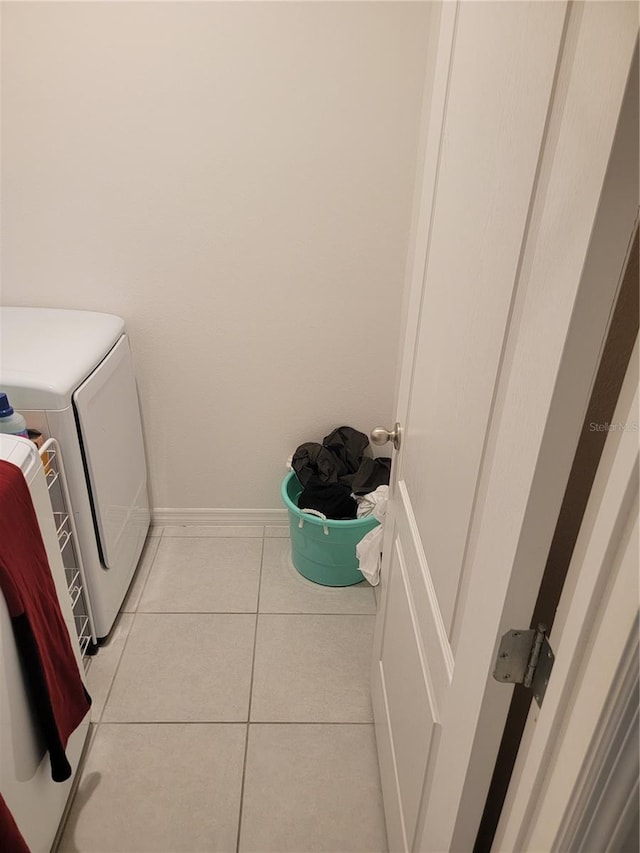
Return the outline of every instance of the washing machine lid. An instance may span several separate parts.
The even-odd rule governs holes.
[[[124,331],[124,320],[118,316],[90,311],[48,308],[12,307],[0,307],[0,389],[8,394],[11,403],[18,411],[66,409],[71,403],[71,394],[103,359]]]

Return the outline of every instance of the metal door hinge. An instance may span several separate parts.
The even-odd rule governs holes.
[[[537,629],[521,630],[511,630],[504,634],[501,640],[493,674],[494,679],[503,683],[521,683],[527,688],[531,688],[537,704],[541,706],[554,662],[554,655],[546,636],[546,626],[540,624]]]

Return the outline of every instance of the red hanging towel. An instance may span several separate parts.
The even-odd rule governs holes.
[[[52,779],[62,782],[71,776],[71,768],[64,753],[69,737],[85,716],[92,702],[84,687],[61,610],[29,490],[21,470],[12,464],[0,459],[0,588],[5,597],[35,712],[50,755]]]
[[[18,827],[1,794],[0,795],[0,849],[5,853],[30,853],[29,849]]]

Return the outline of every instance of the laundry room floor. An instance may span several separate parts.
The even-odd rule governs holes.
[[[202,527],[155,527],[148,538],[138,571],[110,639],[90,662],[87,679],[93,700],[90,739],[77,791],[57,847],[58,853],[298,853],[380,853],[387,850],[369,687],[370,660],[376,607],[373,589],[366,583],[336,590],[316,585],[299,576],[291,564],[287,527]]]

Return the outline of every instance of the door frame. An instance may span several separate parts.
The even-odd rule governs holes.
[[[616,291],[617,277],[605,285],[583,275],[638,29],[629,33],[630,9],[617,9],[611,17],[604,14],[607,4],[564,4],[567,18],[523,246],[508,335],[505,342],[465,555],[465,565],[499,567],[489,595],[478,572],[464,585],[451,638],[452,647],[471,663],[452,672],[450,712],[458,717],[459,744],[448,743],[444,729],[437,753],[447,756],[446,785],[435,788],[429,800],[422,799],[415,850],[468,850],[473,846],[512,692],[492,681],[491,674],[499,636],[510,627],[528,626],[582,423]],[[431,127],[419,179],[421,198],[414,215],[413,254],[407,267],[409,315],[404,327],[408,339],[419,324],[411,309],[420,311],[422,282],[428,250],[425,226],[431,219],[432,195],[427,188],[436,181],[440,128]],[[434,97],[425,97],[426,109],[445,108],[450,59],[442,53],[439,41]],[[481,634],[465,626],[464,611],[479,604],[486,610],[488,625],[500,624],[500,631]],[[411,345],[405,348],[397,404],[398,420],[402,423],[408,407],[407,368],[413,363]],[[589,101],[597,118],[589,128],[589,150],[582,143],[585,131],[579,104]],[[447,815],[451,833],[439,838],[432,831],[435,814]],[[446,23],[458,7],[445,2],[440,8],[440,30],[447,38]],[[507,488],[516,476],[529,488],[513,502]],[[531,410],[532,404],[548,415],[543,422],[522,421],[522,413]],[[547,328],[536,311],[545,301],[553,310]],[[385,538],[385,565],[389,562],[390,523]],[[380,616],[383,624],[385,601],[384,565]],[[441,772],[437,758],[430,763],[428,774]],[[429,113],[422,118],[429,130]],[[545,333],[541,351],[541,328]]]
[[[637,340],[612,423],[626,427],[609,431],[549,641],[557,658],[542,708],[531,708],[494,845],[494,850],[585,849],[609,850],[617,830],[622,841],[628,830],[626,809],[637,803],[638,613],[637,594],[638,520],[638,344]],[[580,845],[590,837],[587,848]],[[615,786],[610,782],[617,772]]]

